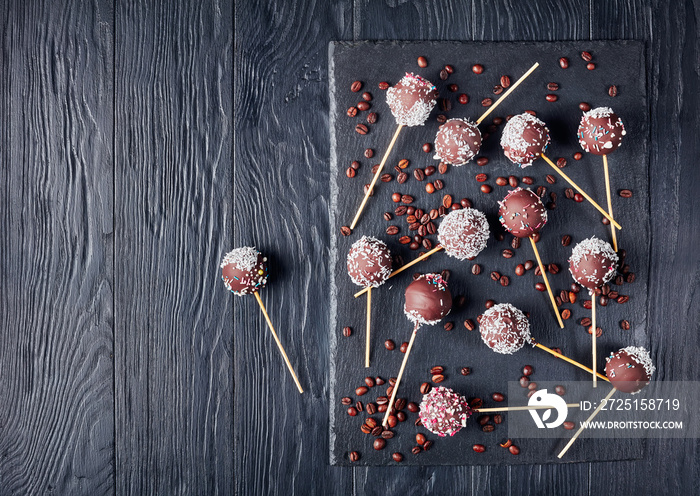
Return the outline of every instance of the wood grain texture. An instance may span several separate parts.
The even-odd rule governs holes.
[[[233,403],[231,298],[220,282],[219,262],[231,245],[231,180],[233,21],[232,2],[211,0],[199,2],[116,2],[115,136],[116,232],[115,335],[116,427],[116,492],[123,494],[229,494],[233,492]]]
[[[237,2],[235,28],[236,37],[234,110],[235,120],[235,167],[233,225],[235,246],[254,245],[269,257],[270,279],[261,296],[305,391],[299,395],[253,298],[234,299],[234,375],[235,487],[237,494],[348,494],[352,493],[352,469],[340,470],[328,465],[329,357],[329,204],[329,149],[327,44],[331,40],[351,37],[352,11],[350,2],[294,1]]]
[[[113,129],[112,96],[113,19],[110,1],[96,1],[80,9],[71,1],[41,2],[8,1],[0,3],[0,220],[2,227],[0,242],[0,494],[103,494],[113,492],[113,420],[112,339],[113,311],[112,141]]]
[[[697,112],[699,101],[696,89],[700,82],[699,68],[700,52],[698,18],[700,3],[696,0],[670,4],[663,2],[622,1],[593,3],[593,32],[600,37],[618,37],[645,39],[648,43],[649,59],[648,82],[651,108],[650,191],[651,210],[656,213],[658,221],[651,225],[651,254],[648,308],[651,333],[650,351],[657,369],[656,380],[697,380],[697,362],[687,350],[697,350],[700,345],[700,299],[698,295],[700,257],[697,250],[697,231],[688,227],[696,224],[700,214],[695,188],[698,174],[695,164],[700,148],[696,135],[700,122]],[[608,493],[613,494],[674,494],[697,493],[700,476],[700,446],[696,439],[686,440],[648,440],[646,459],[635,463],[591,464],[590,494]]]

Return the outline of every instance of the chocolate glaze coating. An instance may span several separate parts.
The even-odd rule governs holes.
[[[521,238],[525,238],[537,233],[547,223],[547,212],[539,197],[529,189],[517,188],[509,193],[499,205],[499,220],[506,230],[515,236]]]
[[[511,354],[521,349],[523,345],[531,340],[529,322],[524,313],[512,305],[507,303],[495,305],[486,311],[482,316],[479,328],[483,342],[495,352],[503,354]]]
[[[449,256],[462,260],[474,258],[486,247],[490,231],[488,222],[484,213],[472,208],[466,208],[458,210],[453,210],[444,217],[438,229],[438,240]]]
[[[465,165],[468,162],[479,152],[482,140],[481,135],[477,125],[467,120],[459,119],[450,119],[440,126],[434,142],[435,150],[435,159],[457,166]]]
[[[437,323],[450,312],[452,305],[452,297],[446,283],[439,274],[425,274],[413,281],[407,288],[405,292],[405,300],[404,311],[409,319],[414,323],[432,325]]]
[[[451,389],[440,386],[431,390],[428,394],[424,395],[421,403],[419,416],[423,426],[433,433],[441,437],[453,436],[462,428],[466,426],[467,419],[472,415],[472,411],[466,399],[462,396],[456,393]]]
[[[389,277],[392,271],[392,259],[390,251],[385,243],[375,238],[367,236],[363,236],[353,244],[347,256],[346,262],[348,273],[354,283],[363,287],[377,287],[384,283]]]
[[[531,165],[545,150],[550,141],[549,131],[544,122],[529,113],[524,113],[512,117],[505,126],[502,135],[500,143],[504,151],[505,156],[514,163],[519,165],[524,168]]]
[[[628,393],[635,394],[648,385],[655,370],[648,351],[642,347],[635,347],[631,346],[619,350],[606,358],[607,362],[605,368],[606,375],[614,387],[620,391]]]
[[[584,151],[597,155],[606,155],[616,150],[620,145],[623,137],[626,133],[622,121],[610,108],[604,107],[601,107],[591,110],[583,114],[578,131],[579,143]]]
[[[584,240],[579,243],[573,248],[571,256],[569,260],[570,272],[575,281],[590,290],[600,287],[611,280],[615,274],[619,258],[609,243],[598,239],[595,236]]]
[[[437,102],[438,93],[434,85],[421,77],[412,73],[406,73],[406,75],[395,85],[387,90],[387,103],[398,125],[413,126],[423,125]]]
[[[246,295],[256,291],[265,286],[269,275],[267,263],[267,258],[265,257],[253,247],[241,247],[233,250],[227,254],[222,261],[220,267],[222,271],[222,279],[227,289],[239,296]]]

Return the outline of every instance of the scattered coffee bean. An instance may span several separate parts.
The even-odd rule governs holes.
[[[420,389],[420,393],[424,395],[429,393],[431,389],[431,387],[430,383],[426,382],[425,382],[421,384]]]
[[[584,201],[584,198],[582,194],[578,193],[576,193],[573,198],[576,202],[580,203]]]
[[[619,196],[623,197],[624,198],[630,198],[633,196],[633,192],[631,190],[627,189],[623,189],[619,191]]]
[[[490,276],[493,281],[499,281],[500,279],[501,274],[499,272],[495,271],[494,271],[490,273]]]
[[[378,86],[380,90],[387,90],[389,87],[390,86],[388,82],[383,81],[379,83]]]
[[[595,70],[596,66],[594,63],[588,63],[586,66],[587,69],[590,70]]]
[[[627,303],[629,300],[629,296],[625,295],[619,295],[616,300],[618,302],[616,303],[622,304]]]
[[[581,51],[581,56],[584,61],[589,62],[592,60],[592,56],[590,52],[584,51],[582,53]]]
[[[393,175],[389,173],[386,173],[381,175],[380,180],[385,183],[390,182],[393,180]]]
[[[378,115],[374,112],[372,112],[368,114],[366,119],[368,124],[374,124],[377,122],[378,118]]]
[[[535,289],[541,292],[542,292],[546,291],[546,287],[544,283],[540,282],[539,282],[535,284]]]
[[[355,128],[355,131],[358,133],[362,135],[366,135],[369,131],[369,129],[366,125],[362,124],[358,124]]]
[[[559,395],[559,396],[563,396],[566,392],[566,391],[565,387],[561,385],[557,385],[556,387],[555,385],[555,393]]]
[[[435,191],[435,187],[433,183],[432,182],[428,182],[425,187],[426,192],[429,194],[433,194]]]
[[[437,375],[433,375],[431,379],[433,383],[440,383],[444,381],[445,377],[444,375],[440,374],[435,374]]]
[[[392,458],[395,462],[399,463],[403,461],[403,457],[404,458],[402,454],[398,452],[396,452],[392,454]]]
[[[440,174],[444,174],[446,173],[448,169],[448,165],[446,163],[442,162],[440,162],[438,166],[438,171]]]
[[[356,416],[358,413],[357,409],[355,407],[351,406],[349,408],[348,406],[347,412],[349,416]]]
[[[561,68],[565,69],[568,68],[569,64],[569,62],[567,58],[565,57],[561,57],[559,60],[559,64]]]
[[[517,446],[513,445],[512,445],[508,448],[510,452],[510,453],[514,455],[519,455],[520,451],[520,450]]]
[[[510,86],[511,82],[510,77],[506,75],[502,75],[500,79],[500,83],[503,88],[507,88]]]
[[[484,67],[480,64],[476,64],[472,66],[472,71],[476,74],[482,74],[484,70]]]
[[[528,389],[532,391],[533,391],[537,390],[538,386],[536,382],[532,382],[528,385]]]
[[[346,170],[346,174],[348,178],[354,178],[356,174],[356,170],[351,167],[350,167]]]
[[[620,320],[620,325],[621,329],[625,330],[629,330],[630,328],[630,322],[626,320],[622,320],[621,322]]]
[[[495,429],[494,425],[489,424],[482,426],[482,431],[487,433],[489,432],[493,432]]]
[[[596,337],[601,337],[602,335],[602,328],[600,327],[596,327]],[[589,334],[592,334],[592,326],[591,326],[587,329]]]
[[[493,89],[493,93],[496,95],[500,95],[504,90],[503,86],[501,86],[500,84],[496,84]]]
[[[608,89],[608,93],[610,97],[616,97],[618,94],[618,89],[616,85],[611,85]]]
[[[400,197],[400,201],[405,204],[409,204],[413,203],[414,199],[412,196],[408,195],[401,195]]]
[[[502,275],[500,279],[500,282],[501,286],[506,287],[509,285],[509,280],[508,276],[504,275]]]
[[[506,186],[508,183],[508,179],[504,177],[500,176],[496,178],[496,184],[499,186]]]
[[[521,387],[526,388],[528,387],[530,381],[528,377],[527,376],[523,376],[519,379],[519,383]]]
[[[436,179],[433,184],[436,190],[442,190],[444,187],[444,183],[442,180],[438,179]]]
[[[419,433],[415,435],[415,440],[417,444],[422,446],[427,440],[426,436],[424,434],[420,433]]]
[[[471,369],[468,367],[462,367],[460,370],[461,375],[466,376],[470,374],[471,373]]]
[[[484,445],[480,444],[474,444],[472,450],[478,453],[482,453],[486,451],[486,449]]]
[[[569,430],[573,430],[575,427],[575,423],[571,421],[566,421],[562,424],[564,429]]]
[[[452,331],[454,328],[454,323],[450,321],[444,324],[444,326],[443,326],[446,331]]]
[[[423,56],[419,56],[417,60],[417,63],[420,68],[425,68],[428,66],[428,62],[426,58]]]
[[[373,447],[376,450],[382,450],[386,446],[386,442],[383,438],[379,438],[374,440]]]
[[[480,173],[476,175],[475,178],[477,182],[485,182],[488,178],[486,174]]]
[[[522,178],[522,182],[526,184],[527,185],[531,185],[534,183],[534,179],[532,177],[526,176]]]
[[[419,411],[419,406],[414,402],[408,402],[407,404],[407,408],[409,412],[415,413]]]
[[[389,225],[386,230],[386,234],[390,235],[394,235],[398,234],[399,230],[399,227],[394,225]]]
[[[535,265],[533,261],[532,260],[528,260],[524,263],[524,267],[526,271],[528,271],[532,269]]]
[[[493,100],[490,98],[486,98],[482,100],[481,105],[484,107],[488,107],[492,105],[493,104]]]
[[[480,187],[481,192],[487,194],[489,194],[492,190],[491,186],[487,184],[482,184]]]
[[[403,341],[399,348],[401,353],[406,353],[408,347],[408,343]]]
[[[585,102],[581,102],[580,104],[579,102],[579,109],[585,112],[590,110],[590,108],[591,108],[589,104]]]
[[[563,235],[561,239],[561,245],[564,247],[570,246],[572,239],[570,235]]]
[[[467,104],[469,101],[469,96],[466,94],[463,93],[458,96],[458,100],[460,104]]]
[[[501,402],[504,401],[505,398],[503,394],[501,393],[493,393],[492,395],[492,399],[497,402]]]
[[[348,110],[346,112],[347,116],[350,117],[354,117],[357,115],[358,111],[357,107],[353,107],[355,106],[348,108]]]
[[[344,336],[346,337],[350,337],[352,334],[352,329],[351,327],[345,326],[342,331]]]
[[[547,94],[545,98],[547,102],[555,102],[558,100],[558,96],[554,94]]]
[[[362,89],[363,83],[360,81],[355,81],[351,84],[351,88],[350,88],[352,92],[358,92]]]
[[[472,331],[475,329],[475,325],[473,321],[470,319],[466,319],[464,322],[464,326],[468,331]]]
[[[471,273],[474,275],[479,275],[481,272],[481,266],[478,264],[474,264],[471,269]]]
[[[353,451],[349,453],[349,458],[351,462],[355,462],[359,460],[360,459],[360,455],[357,451]]]
[[[360,111],[365,111],[369,110],[371,106],[368,102],[364,101],[360,101],[356,106]]]

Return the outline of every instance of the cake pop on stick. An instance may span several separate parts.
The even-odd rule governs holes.
[[[524,113],[512,117],[504,128],[500,143],[506,157],[512,162],[522,168],[531,166],[536,159],[541,157],[563,178],[585,198],[617,228],[621,229],[620,225],[584,191],[548,158],[543,154],[550,141],[549,131],[544,122],[529,113]]]
[[[596,323],[596,297],[595,290],[610,281],[615,274],[618,261],[618,256],[608,243],[598,239],[594,236],[580,242],[573,248],[569,263],[569,269],[572,276],[577,283],[588,289],[591,296],[592,310],[592,371],[596,371],[597,364]],[[593,387],[597,387],[597,375],[593,373]]]
[[[282,345],[258,292],[267,283],[268,275],[267,259],[253,247],[241,247],[233,250],[226,254],[220,265],[222,272],[222,279],[227,289],[237,296],[242,296],[253,293],[262,311],[269,328],[293,379],[300,393],[303,393],[303,389]]]
[[[468,418],[475,413],[482,413],[547,409],[555,409],[555,406],[543,405],[484,408],[478,408],[474,409],[470,407],[465,397],[446,387],[440,386],[433,389],[423,396],[419,409],[419,417],[423,426],[431,432],[441,437],[453,436],[466,426]],[[567,407],[579,407],[579,403],[570,403]]]
[[[440,126],[434,140],[435,152],[434,158],[455,166],[460,166],[466,164],[479,152],[482,140],[478,125],[519,85],[540,65],[536,63],[522,76],[474,123],[466,119],[450,119]]]
[[[369,367],[370,362],[371,296],[371,288],[381,286],[390,276],[392,267],[392,259],[390,251],[385,243],[373,237],[363,236],[354,243],[348,253],[346,262],[348,273],[354,283],[367,289],[366,340],[365,367]]]
[[[500,204],[499,219],[506,230],[518,238],[529,238],[548,292],[550,300],[561,329],[565,327],[563,323],[540,256],[533,237],[547,223],[547,212],[539,197],[529,189],[517,188],[509,193]]]
[[[349,228],[354,229],[379,177],[400,133],[404,126],[414,127],[424,124],[437,102],[438,93],[434,85],[421,77],[412,73],[408,73],[395,85],[387,90],[387,103],[396,121],[398,126],[370,184]]]
[[[557,456],[560,460],[584,430],[584,426],[589,424],[597,415],[616,391],[635,394],[649,384],[651,377],[655,371],[655,367],[652,362],[648,351],[642,347],[629,346],[611,354],[607,359],[605,371],[613,388],[601,402],[595,410],[582,425]]]
[[[446,282],[439,274],[426,274],[420,276],[409,285],[405,292],[405,299],[404,312],[410,321],[414,322],[414,328],[395,383],[382,425],[386,426],[398,391],[404,370],[419,328],[421,324],[430,325],[436,324],[450,312],[452,305],[452,298]]]
[[[581,120],[578,130],[579,143],[585,152],[603,156],[603,161],[608,209],[608,213],[613,216],[607,155],[617,149],[620,145],[623,137],[626,133],[622,121],[610,108],[600,107],[584,113]],[[611,226],[614,251],[618,251],[615,226]]]
[[[449,255],[460,260],[473,259],[486,247],[490,231],[486,216],[478,210],[471,208],[450,211],[444,218],[438,229],[438,245],[428,252],[391,273],[389,277],[393,277],[403,271],[438,251],[443,250]],[[354,295],[356,297],[360,296],[366,290],[362,290]]]

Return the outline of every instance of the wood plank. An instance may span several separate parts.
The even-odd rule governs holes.
[[[515,0],[484,1],[475,0],[474,17],[479,20],[475,25],[475,40],[579,40],[588,38],[590,29],[589,5],[587,1],[559,2],[555,0],[542,0],[535,2],[523,2]],[[476,476],[489,482],[483,487],[474,493],[481,494],[485,492],[501,494],[559,494],[553,488],[566,490],[567,486],[559,481],[570,480],[576,484],[568,487],[575,494],[586,494],[580,488],[587,488],[589,464],[581,464],[516,466],[509,467],[504,477],[503,471],[497,475],[499,479],[507,481],[507,484],[494,483],[494,474],[488,473],[479,473],[485,468],[475,466]]]
[[[352,470],[328,466],[329,360],[329,218],[329,151],[327,46],[330,40],[351,38],[352,2],[277,1],[236,3],[235,92],[234,96],[235,134],[234,154],[235,166],[233,224],[235,246],[254,244],[270,258],[270,281],[261,296],[305,391],[300,396],[253,298],[234,299],[234,377],[236,386],[234,427],[235,487],[237,494],[348,494],[352,492]],[[259,405],[265,409],[262,417],[258,412]]]
[[[694,199],[698,173],[695,164],[700,148],[694,132],[700,125],[697,109],[699,104],[696,88],[700,82],[696,67],[700,52],[700,42],[697,36],[697,14],[700,4],[697,0],[675,4],[671,9],[666,2],[633,0],[623,0],[599,5],[594,2],[593,17],[593,31],[599,37],[622,37],[648,40],[649,60],[648,82],[651,108],[650,190],[651,208],[658,220],[651,225],[651,260],[649,274],[649,327],[652,331],[650,350],[657,369],[656,380],[693,380],[697,377],[695,361],[687,350],[696,350],[700,345],[697,322],[700,318],[700,299],[697,291],[699,280],[696,268],[700,262],[697,250],[697,233],[688,227],[700,222],[700,208]],[[696,493],[700,469],[697,440],[662,439],[648,441],[646,458],[642,461],[592,465],[590,494],[608,493],[613,494],[675,494]],[[668,329],[673,329],[673,339],[668,338]],[[684,288],[679,296],[677,288]]]
[[[233,494],[232,322],[231,298],[220,283],[219,262],[231,244],[231,206],[233,202],[231,160],[232,120],[233,6],[231,1],[171,2],[116,2],[116,105],[115,114],[116,202],[115,367],[116,393],[116,489],[122,494]]]
[[[113,460],[114,446],[112,358],[113,342],[113,236],[112,213],[113,183],[113,2],[99,0],[80,8],[70,1],[40,2],[7,1],[0,4],[0,217],[3,228],[0,244],[0,437],[0,492],[6,494],[112,494],[114,473]]]

